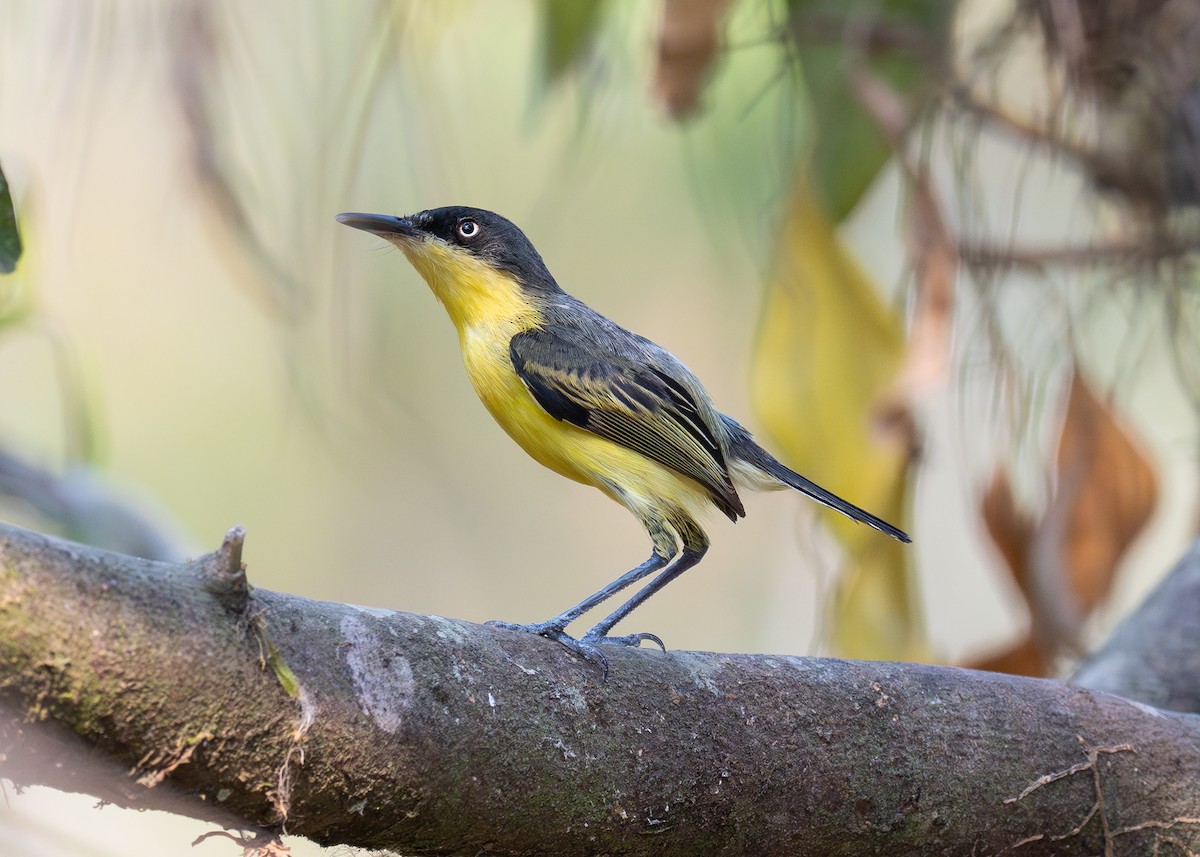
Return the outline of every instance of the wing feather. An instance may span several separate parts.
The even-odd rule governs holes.
[[[636,452],[700,483],[708,490],[715,504],[733,520],[745,513],[733,485],[715,427],[709,424],[688,388],[666,371],[599,350],[564,328],[549,326],[519,333],[510,342],[510,354],[515,370],[537,402],[555,419],[567,421]]]

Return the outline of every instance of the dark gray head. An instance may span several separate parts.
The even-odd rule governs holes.
[[[524,287],[534,290],[557,292],[559,288],[536,249],[520,229],[509,220],[491,211],[463,206],[450,206],[423,211],[407,217],[371,214],[345,213],[337,216],[338,222],[390,239],[421,239],[432,238],[461,249],[518,279]]]

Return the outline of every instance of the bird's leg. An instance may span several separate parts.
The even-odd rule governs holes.
[[[613,595],[667,565],[671,557],[661,555],[656,551],[647,560],[571,608],[550,619],[540,623],[523,624],[498,621],[487,622],[491,626],[537,634],[562,642],[569,640],[576,642],[565,633],[566,626],[583,614]]]
[[[608,660],[595,645],[575,639],[565,632],[566,626],[581,615],[628,586],[667,565],[672,557],[660,555],[656,550],[647,560],[573,607],[545,622],[525,624],[491,621],[486,624],[496,627],[536,634],[558,642],[584,659],[598,666],[606,679],[608,674]]]
[[[647,640],[658,644],[665,652],[666,648],[659,636],[649,633],[639,633],[618,637],[608,637],[608,632],[634,609],[667,584],[700,561],[706,553],[708,546],[707,539],[698,544],[686,547],[676,560],[662,571],[656,577],[607,617],[598,623],[578,641],[585,644],[612,644],[630,646],[638,646],[642,642]]]

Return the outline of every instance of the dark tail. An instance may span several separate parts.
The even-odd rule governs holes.
[[[822,504],[837,511],[853,520],[863,523],[904,543],[911,543],[911,538],[907,533],[836,495],[788,468],[756,443],[748,431],[731,419],[722,415],[731,436],[733,457],[744,461]]]

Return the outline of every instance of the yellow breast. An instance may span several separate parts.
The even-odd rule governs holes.
[[[484,264],[469,254],[441,244],[430,243],[403,249],[446,309],[457,330],[465,367],[476,393],[497,422],[527,453],[544,465],[567,477],[590,484],[597,484],[590,471],[584,449],[592,443],[592,436],[572,425],[560,423],[547,414],[534,399],[516,373],[508,348],[513,336],[542,324],[543,316],[515,279]]]
[[[571,424],[555,420],[537,403],[515,371],[508,348],[512,336],[529,327],[513,325],[502,329],[470,329],[460,332],[460,343],[467,372],[476,393],[496,421],[533,458],[556,472],[580,482],[598,485],[595,472],[596,445],[609,443]]]
[[[710,507],[710,497],[699,484],[642,455],[562,420],[553,419],[535,400],[517,374],[508,348],[513,335],[539,326],[544,320],[536,305],[515,280],[468,255],[437,245],[403,250],[446,309],[457,330],[466,371],[478,396],[499,425],[535,460],[558,473],[576,481],[595,486],[642,517],[650,509],[660,513],[675,507],[697,517]]]
[[[711,508],[711,497],[698,483],[634,451],[567,422],[554,419],[536,401],[515,372],[508,349],[509,340],[519,329],[508,330],[464,331],[460,338],[465,366],[477,394],[497,422],[531,457],[550,469],[573,480],[598,488],[645,520],[652,514],[671,514],[674,509],[698,519]]]

